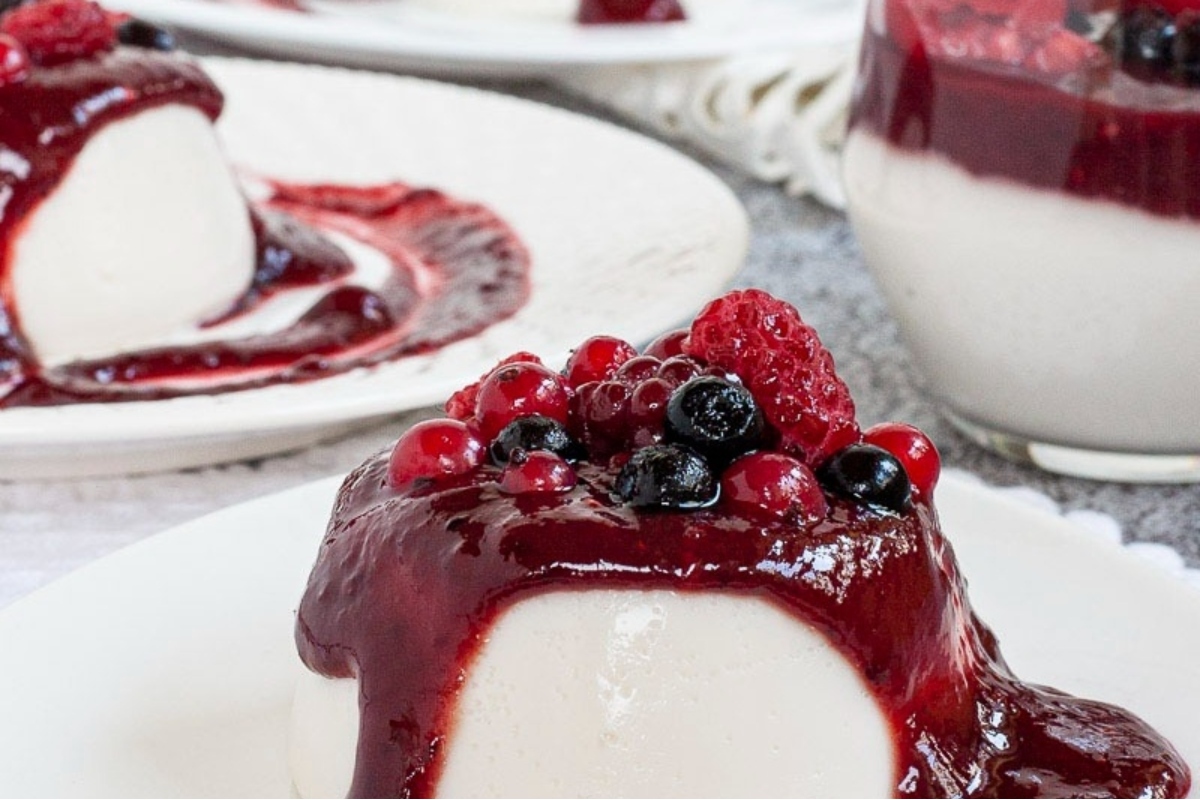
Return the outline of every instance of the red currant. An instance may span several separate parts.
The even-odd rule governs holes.
[[[605,380],[613,376],[621,365],[638,355],[633,346],[618,338],[606,336],[595,336],[585,341],[571,354],[564,371],[568,385],[574,388],[588,382]]]
[[[674,387],[680,386],[700,374],[701,366],[695,360],[685,356],[675,356],[664,360],[659,369],[657,375]]]
[[[529,362],[521,362],[500,367],[485,379],[480,386],[476,400],[475,414],[481,432],[486,439],[491,440],[510,422],[519,417],[537,414],[566,424],[569,416],[569,396],[560,376],[545,366]]]
[[[684,341],[689,335],[689,329],[678,329],[662,334],[644,349],[644,355],[651,356],[664,360],[684,354]]]
[[[539,357],[529,352],[520,351],[502,360],[493,369],[486,373],[476,382],[465,387],[452,395],[446,403],[445,408],[447,415],[454,419],[465,420],[472,418],[475,414],[476,402],[481,384],[493,373],[501,368],[510,364],[526,362],[536,364],[542,363]]]
[[[929,499],[939,479],[941,465],[940,456],[935,446],[925,433],[914,426],[902,423],[883,423],[870,428],[864,435],[864,441],[886,450],[898,459],[904,467],[913,488],[924,498]]]
[[[793,516],[808,520],[822,519],[828,512],[827,502],[815,475],[802,461],[782,453],[758,452],[738,458],[725,471],[721,480],[722,501],[745,512],[765,514],[781,518]]]
[[[516,450],[502,473],[499,483],[501,491],[510,494],[543,493],[568,491],[576,485],[577,478],[573,469],[559,455],[546,451],[532,451]]]
[[[466,473],[483,463],[486,455],[486,445],[463,422],[449,419],[433,419],[416,424],[400,437],[393,448],[389,463],[389,482],[393,487],[400,488],[419,478],[432,478]]]
[[[631,387],[656,376],[661,365],[661,360],[651,356],[640,356],[624,363],[616,372],[615,380]]]
[[[30,66],[29,57],[23,46],[12,37],[5,34],[0,34],[0,86],[8,85],[20,82],[27,77]]]

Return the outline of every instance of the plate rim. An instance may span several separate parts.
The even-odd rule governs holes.
[[[125,561],[156,548],[159,563],[171,561],[165,555],[175,548],[186,551],[202,537],[210,534],[209,527],[237,516],[253,518],[255,512],[283,505],[303,495],[325,507],[332,499],[344,476],[338,474],[228,507],[172,527],[87,564],[78,569],[0,609],[0,633],[17,629],[46,612],[39,608],[46,605],[52,613],[65,613],[73,604],[62,600],[103,602],[103,598],[81,594],[91,581],[114,586],[127,569]],[[1014,521],[1031,520],[1053,532],[1052,536],[1069,539],[1073,549],[1086,548],[1120,558],[1122,568],[1138,575],[1138,580],[1162,581],[1164,573],[1161,567],[1138,557],[1121,544],[1090,536],[1076,524],[1059,514],[1028,504],[967,476],[949,472],[943,478],[941,489],[949,487],[959,500],[982,506],[999,508],[1014,515]],[[310,556],[304,563],[311,565],[324,523],[323,518],[309,530],[289,532],[285,538]],[[1182,581],[1174,580],[1171,591],[1177,591],[1194,612],[1200,613],[1200,593]],[[270,608],[272,619],[289,613],[289,608]],[[76,795],[87,793],[86,786],[72,786]],[[297,596],[290,602],[290,610],[294,611]],[[123,592],[137,588],[124,585]],[[279,675],[278,680],[290,680],[288,676]],[[1200,769],[1200,763],[1193,763],[1193,770]],[[947,533],[953,542],[955,535],[953,531]],[[186,586],[180,596],[187,597]],[[56,621],[63,625],[65,617]],[[163,606],[170,608],[170,599]],[[0,660],[0,675],[4,665]]]
[[[634,63],[667,64],[732,56],[748,42],[719,36],[645,36],[641,30],[574,30],[552,48],[530,49],[528,40],[505,45],[494,40],[482,47],[465,40],[451,27],[444,33],[407,30],[397,24],[380,26],[378,18],[295,12],[236,3],[225,4],[204,0],[107,0],[111,7],[231,43],[276,52],[303,53],[309,58],[313,48],[347,62],[369,61],[395,67],[487,74],[552,74],[553,69],[566,66],[595,67]],[[858,40],[863,26],[861,3],[856,0],[841,0],[845,7],[837,10],[833,0],[824,0],[830,33],[815,35],[802,28],[783,37],[775,29],[764,31],[764,38],[754,49],[845,44]]]

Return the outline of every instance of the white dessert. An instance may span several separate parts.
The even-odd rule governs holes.
[[[26,220],[10,252],[11,302],[37,359],[45,365],[115,354],[154,345],[227,310],[249,286],[255,270],[255,245],[248,208],[207,117],[190,106],[168,105],[108,124],[91,137],[57,187]]]
[[[464,683],[438,789],[439,796],[890,796],[894,789],[895,762],[888,723],[854,667],[819,633],[766,600],[722,594],[595,590],[541,594],[518,603],[497,621]],[[302,797],[345,796],[351,782],[358,731],[358,682],[348,679],[332,680],[305,672],[297,690],[290,747],[293,780]]]
[[[930,390],[955,413],[971,422],[1042,442],[1098,450],[1192,454],[1200,449],[1200,373],[1190,366],[1200,362],[1200,327],[1196,323],[1195,298],[1200,295],[1200,273],[1190,255],[1200,249],[1200,224],[1157,216],[1111,202],[1086,200],[1063,193],[1033,189],[1008,180],[976,177],[941,156],[903,151],[862,130],[851,132],[845,147],[843,168],[850,216],[864,253]]]

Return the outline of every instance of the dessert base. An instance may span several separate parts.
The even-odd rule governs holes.
[[[881,289],[933,398],[984,433],[977,440],[1047,443],[1081,452],[1164,455],[1167,474],[1200,450],[1200,374],[1183,366],[1200,360],[1200,339],[1191,302],[1200,290],[1200,273],[1186,255],[1200,245],[1200,224],[1188,219],[1163,217],[1112,202],[1086,199],[971,173],[943,157],[899,148],[860,128],[848,137],[843,165],[849,210],[865,259]],[[1088,468],[1050,454],[1040,445],[1036,463],[1073,474],[1112,477],[1099,458]],[[1029,453],[1031,448],[992,446],[1002,453]]]
[[[999,431],[972,421],[943,406],[939,412],[957,429],[974,442],[1010,460],[1030,464],[1051,472],[1080,478],[1109,481],[1147,483],[1187,483],[1200,482],[1200,455],[1166,455],[1129,453],[1087,449],[1031,440],[1020,435]]]

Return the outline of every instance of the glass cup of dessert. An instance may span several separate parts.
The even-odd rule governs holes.
[[[1189,0],[871,0],[844,159],[849,210],[861,247],[935,400],[953,423],[973,439],[1001,453],[1068,474],[1116,480],[1195,481],[1200,472],[1200,325],[1192,304],[1200,289],[1200,266],[1192,255],[1200,239],[1200,5]]]

